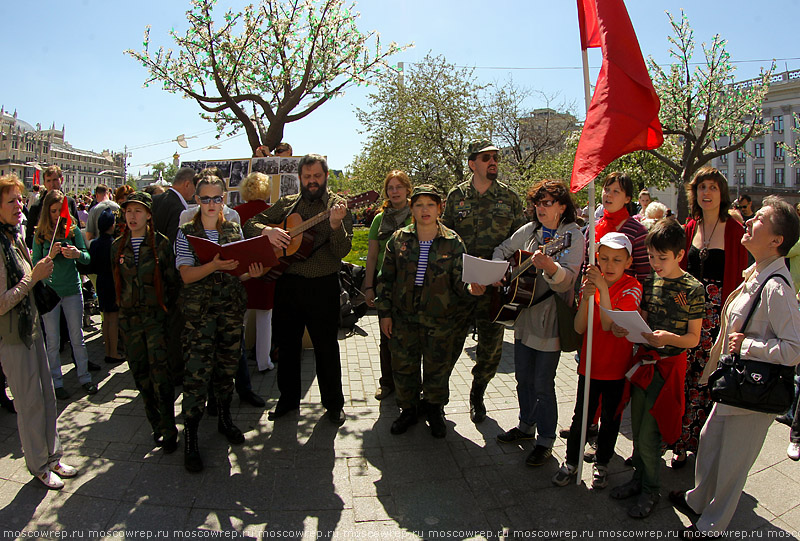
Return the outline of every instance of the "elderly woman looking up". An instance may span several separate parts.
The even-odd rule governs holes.
[[[61,479],[77,476],[77,469],[60,462],[62,454],[56,423],[58,413],[53,384],[36,306],[31,295],[34,285],[52,274],[54,266],[51,257],[45,256],[33,267],[28,250],[20,237],[18,228],[22,215],[22,195],[23,185],[15,175],[0,176],[0,251],[4,263],[0,267],[0,355],[9,385],[16,401],[18,427],[26,464],[30,472],[49,488],[60,489],[65,485]]]
[[[701,382],[706,382],[721,354],[738,354],[743,358],[783,365],[796,365],[800,359],[800,314],[789,271],[784,262],[784,257],[800,236],[800,218],[791,206],[778,197],[771,196],[764,199],[762,208],[748,221],[741,242],[756,262],[745,271],[744,282],[732,292],[723,306],[721,329],[712,349]],[[678,509],[700,515],[698,521],[683,533],[683,537],[697,536],[699,531],[713,533],[725,531],[735,511],[749,472],[759,453],[774,415],[716,403],[701,432],[695,470],[695,487],[687,492],[671,492],[669,498]],[[742,328],[744,319],[754,303],[758,303],[746,328]],[[760,297],[755,296],[763,284]]]

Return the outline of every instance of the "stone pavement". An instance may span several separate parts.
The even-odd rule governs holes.
[[[362,319],[354,334],[340,339],[348,421],[339,429],[324,418],[313,373],[312,351],[304,354],[304,398],[300,413],[269,423],[264,412],[233,399],[234,421],[246,432],[246,443],[232,448],[216,430],[214,417],[202,420],[199,443],[207,469],[199,475],[184,471],[181,450],[169,456],[152,447],[151,432],[125,364],[98,372],[100,392],[92,397],[76,391],[72,400],[60,403],[59,427],[67,461],[82,470],[61,492],[48,491],[25,470],[13,415],[0,411],[0,532],[4,537],[60,531],[62,535],[96,538],[147,536],[164,538],[207,537],[381,539],[498,539],[668,536],[690,522],[663,498],[652,516],[643,521],[627,518],[626,504],[609,499],[608,490],[594,491],[584,486],[555,487],[549,482],[565,452],[565,441],[558,439],[552,460],[537,469],[523,465],[532,442],[520,446],[496,444],[496,434],[515,425],[517,414],[511,332],[507,332],[501,369],[487,391],[488,420],[477,426],[469,422],[468,395],[475,345],[471,337],[451,379],[452,398],[446,410],[449,431],[446,440],[434,440],[422,421],[400,437],[388,433],[397,412],[392,398],[379,404],[373,397],[379,373],[377,319],[373,312]],[[800,465],[785,457],[789,428],[775,423],[747,484],[731,528],[740,536],[784,537],[800,530]],[[557,378],[560,427],[570,423],[577,377],[572,355],[563,355]],[[611,468],[611,487],[627,480],[631,471],[622,461],[631,451],[629,423],[625,419]],[[691,486],[693,457],[683,470],[662,469],[663,492]],[[274,373],[253,373],[253,386],[273,407],[278,396]],[[101,340],[96,332],[88,337],[91,358],[102,360]],[[79,389],[72,365],[67,365],[66,388]],[[585,467],[583,478],[590,486],[591,468]]]

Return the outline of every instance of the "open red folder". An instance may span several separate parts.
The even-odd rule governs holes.
[[[260,236],[223,245],[218,244],[207,239],[190,235],[186,236],[194,249],[201,264],[209,263],[219,252],[221,260],[236,260],[240,263],[237,268],[231,271],[224,271],[236,276],[239,276],[248,272],[251,263],[260,263],[266,268],[275,267],[278,263],[274,250],[267,236]]]

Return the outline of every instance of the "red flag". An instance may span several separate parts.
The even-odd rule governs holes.
[[[34,172],[32,183],[34,185],[40,185],[40,171],[37,169],[35,169]]]
[[[68,200],[67,196],[64,196],[60,213],[60,217],[65,220],[65,236],[68,236],[70,229],[71,231],[72,221],[68,206]]]
[[[663,142],[663,133],[658,117],[660,102],[651,81],[633,28],[622,0],[578,0],[578,10],[582,44],[583,48],[601,46],[603,59],[602,65],[577,149],[570,186],[572,192],[577,192],[590,182],[613,160],[632,151],[658,148]]]

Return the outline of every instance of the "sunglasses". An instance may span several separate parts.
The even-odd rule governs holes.
[[[482,154],[480,158],[481,162],[487,163],[492,160],[496,161],[494,162],[499,164],[500,158],[501,157],[497,154]]]
[[[533,202],[533,206],[538,207],[543,207],[548,208],[554,205],[557,201],[553,199],[548,199],[550,200],[540,200],[534,203]]]
[[[222,203],[223,201],[223,196],[216,196],[212,197],[200,197],[199,199],[201,204],[209,204],[212,202],[218,204]]]

